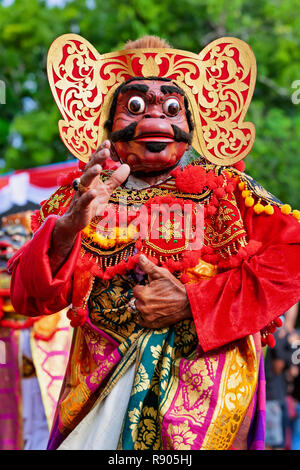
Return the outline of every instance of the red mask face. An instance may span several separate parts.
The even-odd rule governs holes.
[[[170,82],[151,80],[137,80],[127,84],[118,95],[111,136],[116,151],[121,161],[129,165],[133,173],[155,173],[163,172],[172,167],[178,162],[186,150],[191,137],[185,109],[184,98],[180,90],[176,91],[176,87]]]

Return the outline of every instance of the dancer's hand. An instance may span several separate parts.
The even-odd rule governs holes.
[[[112,192],[126,180],[130,172],[129,166],[125,164],[121,165],[118,169],[113,172],[106,182],[102,182],[99,177],[102,170],[102,166],[105,160],[110,157],[111,145],[108,140],[103,143],[91,157],[80,179],[80,183],[79,190],[75,192],[70,205],[66,213],[62,216],[58,218],[52,235],[51,247],[48,253],[53,276],[62,265],[68,256],[73,246],[78,233],[89,224],[94,217],[101,214],[105,209]]]
[[[105,208],[113,191],[125,181],[129,175],[130,169],[127,164],[122,164],[118,169],[113,172],[107,181],[102,182],[99,177],[102,170],[102,166],[106,159],[110,158],[111,150],[111,144],[107,139],[91,157],[85,168],[84,172],[80,179],[80,189],[76,191],[66,214],[61,218],[61,222],[73,232],[77,233],[87,226],[94,217],[101,214]]]
[[[176,323],[181,320],[185,319],[192,318],[192,314],[188,298],[184,284],[183,284],[165,268],[158,267],[142,254],[139,259],[139,264],[142,269],[148,276],[149,283],[145,285],[138,285],[133,288],[133,293],[136,300],[135,305],[138,312],[137,319],[138,324],[143,327],[156,329],[166,327]]]

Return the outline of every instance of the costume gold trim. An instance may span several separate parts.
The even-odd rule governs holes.
[[[243,420],[254,394],[257,383],[259,371],[254,341],[252,335],[244,338],[234,345],[227,347],[225,365],[222,374],[221,382],[222,386],[214,413],[209,427],[202,445],[202,449],[209,450],[215,449],[222,450],[228,450],[231,446]]]

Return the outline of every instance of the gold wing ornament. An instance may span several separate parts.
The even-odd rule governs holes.
[[[217,39],[204,48],[199,55],[185,51],[165,48],[161,49],[132,49],[104,54],[100,54],[86,39],[74,34],[67,34],[55,39],[49,50],[47,64],[48,79],[55,100],[62,116],[59,122],[59,131],[64,144],[75,157],[85,162],[107,136],[104,125],[108,117],[114,91],[124,81],[135,76],[142,77],[155,76],[169,78],[180,86],[185,92],[189,101],[195,125],[195,130],[192,144],[195,150],[211,162],[218,165],[231,165],[243,159],[251,150],[255,137],[255,128],[253,124],[244,122],[244,118],[252,98],[256,77],[256,61],[251,48],[244,42],[238,39],[229,37]]]

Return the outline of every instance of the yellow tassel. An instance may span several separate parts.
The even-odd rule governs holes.
[[[274,209],[271,205],[267,205],[266,207],[265,205],[264,212],[268,215],[273,215],[274,213]]]
[[[251,195],[251,192],[248,190],[243,190],[242,193],[242,197],[245,198]]]
[[[288,204],[283,204],[285,205],[281,206],[281,211],[282,213],[287,215],[291,213],[292,209],[290,205]]]
[[[245,182],[240,182],[238,185],[238,186],[241,191],[244,190],[245,186]]]
[[[248,207],[252,207],[254,204],[254,198],[250,196],[247,196],[245,199],[245,206]]]
[[[293,216],[294,217],[298,220],[300,220],[300,211],[298,210],[293,210],[292,214]]]
[[[263,213],[265,208],[262,204],[258,203],[253,207],[255,208],[253,208],[255,213],[259,215],[259,214]]]

